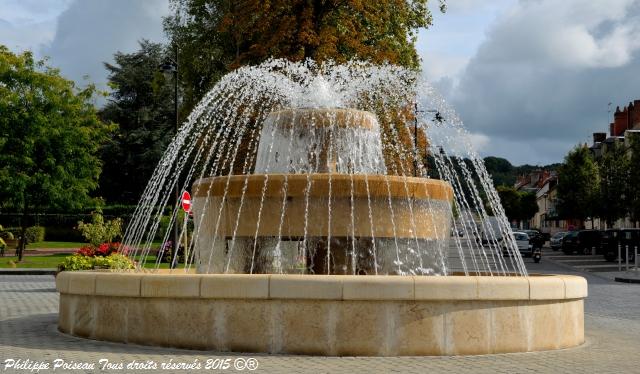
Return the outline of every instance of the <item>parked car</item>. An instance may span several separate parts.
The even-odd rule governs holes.
[[[577,252],[579,254],[590,254],[593,248],[599,249],[602,235],[599,230],[581,230],[579,231],[573,231],[567,234],[562,240],[562,252],[569,255]]]
[[[550,247],[555,251],[559,250],[562,246],[562,239],[570,232],[566,232],[562,231],[564,232],[559,232],[553,235],[550,239]]]
[[[530,242],[533,246],[533,248],[536,248],[541,249],[546,241],[542,233],[536,230],[522,230],[522,232],[526,233],[529,237],[530,238]]]
[[[530,257],[533,253],[533,247],[530,242],[530,238],[527,233],[523,232],[512,232],[517,245],[519,251],[523,257]],[[503,247],[503,254],[508,255],[507,247]]]
[[[626,247],[628,246],[629,261],[634,261],[636,247],[640,252],[640,229],[611,229],[603,231],[600,247],[600,253],[604,255],[605,259],[610,262],[618,259],[618,252],[620,247],[620,256],[622,261],[626,261]]]

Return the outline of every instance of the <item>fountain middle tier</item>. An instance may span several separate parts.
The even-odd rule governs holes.
[[[439,180],[401,176],[349,174],[255,174],[204,178],[195,182],[193,202],[196,233],[196,262],[200,273],[282,273],[361,274],[446,274],[446,252],[451,216],[452,187],[447,183]]]

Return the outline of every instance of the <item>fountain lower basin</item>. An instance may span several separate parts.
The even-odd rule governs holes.
[[[424,268],[424,274],[445,274],[446,251],[440,250],[448,244],[453,190],[447,182],[433,179],[385,175],[314,173],[310,174],[260,174],[223,176],[200,179],[193,184],[194,219],[199,229],[195,246],[198,273],[300,273],[303,267],[307,273],[324,274],[399,274],[404,269]],[[280,262],[279,269],[272,266],[276,260]],[[278,247],[280,258],[274,259]]]
[[[548,350],[573,347],[584,343],[583,299],[587,296],[587,280],[578,276],[552,275],[495,277],[487,276],[386,276],[230,274],[118,273],[93,272],[61,272],[55,280],[60,295],[59,330],[80,337],[124,343],[220,351],[349,356],[465,355]]]

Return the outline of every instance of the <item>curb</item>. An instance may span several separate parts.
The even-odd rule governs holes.
[[[0,269],[0,275],[54,275],[57,273],[57,269],[53,268],[36,268],[14,269],[8,269]]]
[[[615,281],[618,282],[627,283],[640,284],[640,278],[630,278],[614,277]]]

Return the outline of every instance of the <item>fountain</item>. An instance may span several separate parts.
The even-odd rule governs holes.
[[[583,300],[586,296],[586,280],[573,276],[528,275],[486,170],[468,143],[468,136],[454,113],[416,73],[392,66],[375,66],[359,63],[320,66],[276,60],[254,67],[242,68],[224,77],[203,99],[177,135],[158,166],[127,229],[122,249],[139,263],[136,271],[104,272],[63,272],[55,279],[61,295],[59,330],[81,337],[120,342],[222,351],[341,355],[450,355],[533,351],[577,346],[584,341]],[[156,266],[149,271],[144,264],[154,260],[151,244],[158,234],[163,211],[176,185],[193,192],[193,227],[185,220],[177,242],[182,244],[184,260],[179,261],[179,249],[172,253],[174,262],[182,262],[179,269],[160,269],[161,252],[155,258]],[[411,110],[413,103],[438,112],[444,123]],[[177,203],[170,217],[171,225],[179,219]],[[164,241],[168,240],[172,230],[165,230]],[[476,239],[487,238],[485,246]],[[415,145],[425,147],[421,154]]]

